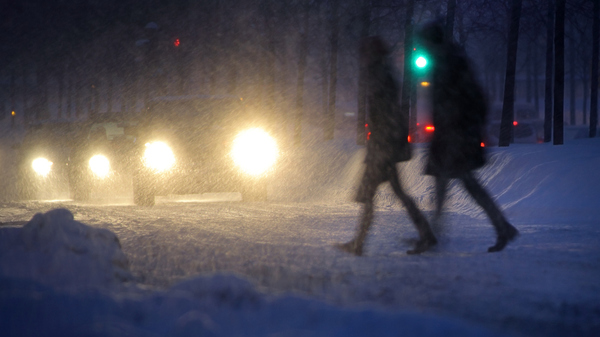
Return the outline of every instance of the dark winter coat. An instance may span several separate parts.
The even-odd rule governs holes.
[[[359,202],[369,202],[378,185],[389,180],[391,174],[398,174],[394,167],[397,162],[409,160],[411,156],[411,149],[408,140],[408,116],[402,113],[399,102],[399,85],[394,74],[394,69],[388,57],[389,51],[383,42],[378,37],[372,37],[363,42],[361,50],[361,60],[367,64],[366,84],[367,88],[368,122],[370,134],[367,144],[367,153],[365,159],[366,168],[355,200]]]
[[[384,162],[393,163],[409,160],[411,156],[411,149],[408,140],[408,116],[403,115],[399,103],[399,93],[400,89],[392,67],[386,57],[379,62],[370,64],[368,68],[367,85],[368,120],[370,135],[367,145],[367,155],[365,160],[367,164]]]
[[[431,93],[433,120],[435,129],[430,148],[429,158],[426,168],[426,174],[436,176],[442,175],[449,178],[456,178],[462,174],[482,167],[486,162],[484,149],[481,145],[483,141],[488,106],[484,93],[469,65],[469,61],[462,48],[452,44],[445,44],[432,51],[433,61]]]

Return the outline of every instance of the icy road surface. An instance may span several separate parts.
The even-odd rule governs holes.
[[[154,208],[132,206],[130,197],[122,204],[82,204],[69,201],[42,201],[14,202],[6,194],[0,203],[0,229],[21,226],[36,214],[61,207],[70,210],[76,220],[93,227],[108,229],[116,234],[139,284],[162,290],[184,279],[221,272],[233,272],[250,281],[260,290],[272,295],[293,294],[349,308],[370,308],[455,318],[514,336],[600,336],[600,173],[600,139],[573,141],[558,147],[550,144],[514,145],[504,149],[491,149],[489,164],[478,173],[483,183],[497,200],[521,235],[502,252],[490,254],[485,251],[495,241],[492,226],[464,191],[454,184],[450,190],[445,215],[445,233],[440,236],[440,244],[431,251],[419,256],[405,255],[416,239],[416,233],[406,214],[390,192],[389,186],[383,186],[377,195],[375,222],[368,238],[365,256],[359,258],[334,250],[331,243],[349,240],[354,234],[360,209],[351,199],[360,172],[364,149],[354,145],[352,140],[337,140],[301,149],[282,163],[282,175],[269,186],[269,202],[247,203],[238,201],[239,195],[215,195],[200,197],[159,198]],[[417,148],[413,160],[400,166],[402,182],[429,219],[431,215],[432,180],[422,175],[424,160],[422,149]],[[10,176],[5,169],[0,187],[9,186]]]
[[[351,307],[377,307],[395,310],[407,310],[462,318],[503,332],[540,336],[592,335],[600,326],[600,302],[598,226],[596,221],[574,223],[514,222],[523,234],[502,253],[488,254],[485,248],[494,242],[491,227],[486,220],[450,214],[446,217],[448,232],[440,247],[420,256],[407,256],[405,252],[417,235],[403,211],[395,208],[380,208],[368,243],[366,257],[357,258],[334,250],[330,243],[348,240],[354,231],[359,208],[352,204],[270,203],[214,202],[181,202],[164,199],[151,209],[125,205],[102,206],[57,202],[10,203],[1,205],[3,221],[31,218],[34,213],[61,207],[69,208],[78,221],[113,231],[120,239],[124,252],[130,260],[130,269],[143,283],[162,288],[189,277],[223,271],[239,272],[267,293],[291,292]]]

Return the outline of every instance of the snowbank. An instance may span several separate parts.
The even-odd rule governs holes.
[[[396,336],[400,334],[412,336],[497,336],[485,329],[454,319],[411,313],[343,309],[314,300],[291,296],[270,297],[257,291],[251,283],[237,275],[220,274],[191,278],[164,290],[154,291],[136,285],[128,269],[128,263],[115,234],[108,230],[94,228],[74,220],[71,211],[59,208],[43,213],[38,213],[23,227],[2,228],[0,238],[0,323],[4,336],[258,336]],[[128,287],[119,286],[128,281]]]
[[[497,201],[501,207],[509,212],[523,213],[533,211],[554,216],[556,208],[572,211],[596,211],[600,190],[589,186],[600,186],[600,176],[588,168],[600,166],[600,157],[591,154],[600,153],[600,139],[574,139],[559,147],[551,144],[514,144],[505,148],[488,148],[488,164],[476,172],[481,182]],[[364,167],[365,148],[354,144],[353,139],[338,139],[323,143],[310,144],[294,152],[294,160],[296,164],[281,174],[279,185],[274,185],[273,200],[309,202],[342,203],[352,202]],[[421,210],[434,211],[434,179],[423,174],[427,156],[427,144],[417,144],[414,148],[413,157],[410,161],[397,164],[404,189],[416,200]],[[484,219],[481,209],[474,202],[458,181],[452,181],[448,192],[444,210]],[[383,184],[376,194],[376,206],[381,207],[401,207],[389,184]]]
[[[43,214],[39,212],[27,223],[22,227],[4,229],[0,238],[0,276],[14,278],[21,278],[60,288],[68,288],[88,286],[111,287],[134,279],[128,269],[128,259],[122,251],[119,241],[115,234],[105,229],[91,227],[74,220],[73,214],[68,209],[55,209]]]
[[[393,313],[374,310],[356,310],[342,309],[316,301],[292,296],[268,298],[255,291],[250,283],[234,275],[216,275],[190,279],[167,290],[148,293],[141,295],[137,292],[112,293],[97,291],[62,292],[29,280],[0,278],[0,319],[4,336],[225,336],[406,336],[454,336],[458,337],[479,336],[501,336],[485,329],[458,320],[414,313]]]

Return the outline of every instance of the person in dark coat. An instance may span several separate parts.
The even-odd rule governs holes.
[[[374,197],[379,185],[389,180],[394,191],[408,211],[416,227],[420,237],[414,249],[407,251],[408,254],[417,254],[425,251],[437,242],[427,220],[419,210],[414,202],[403,190],[400,184],[396,163],[409,160],[411,156],[411,149],[408,140],[408,118],[403,114],[399,104],[399,85],[394,75],[394,69],[389,58],[389,49],[380,37],[368,37],[361,42],[361,62],[367,62],[367,85],[368,123],[371,132],[367,144],[367,153],[365,158],[366,168],[355,201],[365,204],[355,238],[346,243],[335,245],[342,250],[360,256],[363,252],[364,242],[373,220]]]
[[[429,53],[432,63],[431,103],[435,130],[432,139],[425,174],[434,176],[436,180],[436,209],[434,225],[437,225],[440,220],[449,180],[460,179],[466,189],[487,214],[496,230],[497,238],[496,244],[488,248],[488,252],[500,251],[518,235],[518,231],[508,222],[494,201],[474,176],[472,171],[481,168],[486,162],[483,144],[486,117],[488,109],[486,97],[471,68],[469,60],[461,47],[445,38],[442,26],[438,20],[422,27],[418,34],[418,38]]]

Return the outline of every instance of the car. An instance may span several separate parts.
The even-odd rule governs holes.
[[[80,126],[76,123],[64,120],[54,120],[52,121],[37,121],[26,126],[25,134],[21,143],[15,146],[17,161],[17,175],[16,184],[17,198],[21,200],[68,198],[68,160],[70,152]]]
[[[69,182],[71,198],[76,201],[90,201],[94,188],[99,188],[103,186],[114,187],[114,181],[131,179],[133,170],[133,160],[136,146],[133,131],[139,123],[136,113],[118,112],[116,113],[101,113],[92,115],[81,129],[80,135],[72,147],[68,163]]]
[[[512,143],[531,144],[542,143],[544,138],[544,123],[538,112],[533,105],[526,103],[514,103],[513,135]],[[492,105],[488,118],[488,122],[486,126],[486,138],[484,141],[484,146],[497,146],[499,142],[503,103],[497,102]]]
[[[233,96],[166,96],[154,98],[148,101],[144,110],[140,116],[140,123],[135,130],[136,146],[133,161],[133,192],[135,205],[154,206],[156,196],[174,194],[193,194],[209,192],[240,192],[244,201],[267,201],[267,182],[276,165],[279,154],[279,147],[272,123],[261,114],[250,108],[242,98]]]
[[[516,102],[513,107],[514,113],[514,119],[519,122],[527,120],[530,121],[537,120],[541,120],[540,113],[536,110],[534,105],[520,102]],[[492,104],[488,118],[488,120],[493,121],[497,121],[501,120],[502,116],[503,104],[500,102],[496,102]]]
[[[417,123],[412,138],[409,138],[411,143],[427,143],[431,142],[435,128],[432,123]]]
[[[529,144],[542,143],[544,139],[543,126],[543,121],[533,120],[526,120],[519,122],[513,120],[513,138],[512,143]],[[486,138],[484,141],[485,146],[497,146],[499,143],[501,123],[500,121],[493,121],[488,123],[486,131]]]

